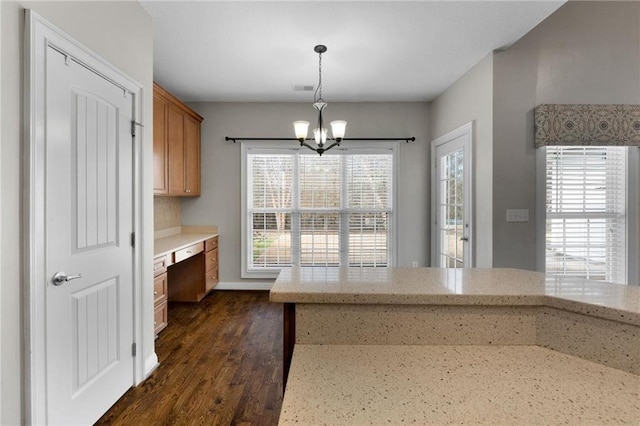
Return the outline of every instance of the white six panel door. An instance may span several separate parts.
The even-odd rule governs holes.
[[[133,383],[133,287],[133,249],[129,238],[133,228],[133,148],[130,127],[133,110],[132,95],[49,46],[46,61],[46,262],[47,276],[51,278],[57,273],[66,272],[69,281],[62,280],[57,286],[51,279],[46,285],[46,331],[47,411],[49,424],[93,424]]]

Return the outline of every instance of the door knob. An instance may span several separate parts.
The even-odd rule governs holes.
[[[72,275],[68,276],[64,271],[60,271],[60,272],[55,273],[51,280],[53,284],[57,286],[61,285],[65,282],[80,278],[82,278],[82,274]]]

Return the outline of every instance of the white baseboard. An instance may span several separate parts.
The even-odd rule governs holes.
[[[144,379],[148,378],[159,365],[158,358],[155,352],[153,354],[148,357],[145,361],[144,370]]]
[[[255,281],[243,281],[239,282],[219,282],[214,288],[214,290],[270,290],[274,283],[275,282]]]

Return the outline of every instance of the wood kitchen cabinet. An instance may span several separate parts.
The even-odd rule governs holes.
[[[183,196],[200,196],[200,132],[202,117],[178,99],[156,83],[154,83],[154,180],[154,195]]]
[[[213,289],[218,282],[218,237],[214,237],[205,241],[205,292],[208,292]]]
[[[168,152],[167,135],[168,103],[166,99],[158,95],[157,97],[154,89],[153,104],[153,136],[154,170],[154,194],[168,194]]]
[[[167,268],[169,265],[169,260],[167,255],[163,255],[155,258],[154,261],[154,331],[156,335],[168,325],[168,307],[167,305],[168,295],[167,281],[168,279]]]

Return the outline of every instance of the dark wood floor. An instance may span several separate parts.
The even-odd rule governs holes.
[[[277,425],[282,401],[282,304],[268,302],[268,292],[217,291],[196,304],[174,303],[169,304],[169,324],[156,341],[156,352],[161,364],[150,378],[137,387],[131,389],[98,421],[97,425],[249,425]]]

